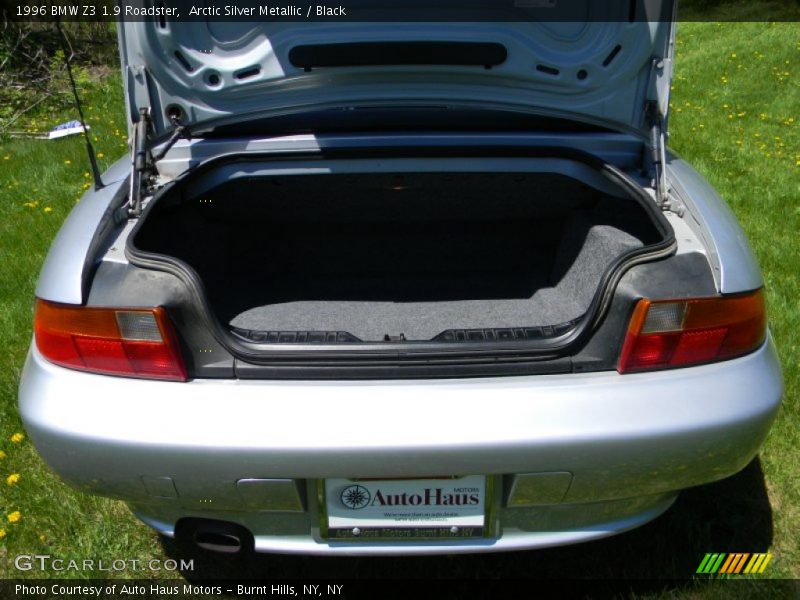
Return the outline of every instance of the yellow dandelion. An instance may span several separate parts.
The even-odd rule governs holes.
[[[103,158],[104,156],[105,155],[101,152],[97,154],[97,158]]]
[[[10,155],[5,155],[4,158],[4,160],[10,160],[11,156],[10,158]]]
[[[0,460],[5,458],[6,457],[6,453],[4,451],[0,450]]]
[[[21,518],[21,514],[20,511],[14,511],[6,516],[9,523],[14,523],[18,522]]]
[[[46,207],[43,209],[44,213],[48,214],[52,212],[54,210],[50,207]]]
[[[737,58],[737,54],[735,53],[731,53],[731,58]]]
[[[71,164],[71,160],[68,160],[68,159],[64,161],[64,164],[68,165]]]
[[[25,437],[23,433],[17,432],[12,435],[10,439],[12,443],[19,443],[24,440]]]
[[[42,543],[45,543],[46,539],[45,535],[41,534],[39,537],[39,541]]]
[[[15,484],[20,480],[20,476],[17,472],[13,474],[9,475],[6,480],[8,486],[9,485],[10,486]]]
[[[90,177],[90,173],[88,172],[84,172],[83,175],[84,178],[88,178]]]
[[[5,529],[0,529],[0,539],[1,539],[5,538],[7,534],[6,533]]]

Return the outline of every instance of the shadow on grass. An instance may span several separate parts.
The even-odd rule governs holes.
[[[460,579],[527,578],[572,578],[630,580],[644,580],[627,586],[635,592],[664,591],[665,583],[653,580],[669,580],[667,590],[696,585],[692,578],[705,552],[762,552],[767,550],[773,539],[772,515],[760,462],[757,458],[740,473],[725,480],[683,492],[670,510],[649,524],[620,535],[584,544],[531,551],[474,555],[414,557],[316,557],[255,554],[232,556],[200,550],[192,544],[163,538],[165,553],[174,559],[194,559],[194,570],[182,573],[189,582],[221,578],[254,579],[293,579],[410,578]]]

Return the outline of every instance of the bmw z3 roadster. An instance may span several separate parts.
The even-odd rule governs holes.
[[[618,16],[587,0],[584,10],[610,14],[582,22],[516,21],[393,23],[184,20],[156,17],[118,24],[132,152],[102,175],[103,186],[84,195],[53,242],[36,290],[35,334],[20,385],[19,408],[30,438],[53,471],[80,490],[123,500],[140,519],[163,535],[191,539],[204,548],[316,554],[398,554],[500,551],[582,542],[637,527],[664,512],[682,489],[731,476],[757,454],[781,402],[782,376],[766,320],[762,277],[742,231],[725,203],[692,167],[665,148],[675,23]],[[671,0],[650,2],[671,13]]]

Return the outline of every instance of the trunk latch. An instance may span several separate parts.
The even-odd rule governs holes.
[[[388,342],[403,342],[407,340],[403,332],[398,335],[385,334],[383,340],[383,341]]]

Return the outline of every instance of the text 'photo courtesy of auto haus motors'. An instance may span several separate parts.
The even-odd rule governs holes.
[[[692,167],[665,148],[675,23],[612,18],[588,22],[329,23],[174,21],[168,18],[118,23],[132,151],[102,174],[103,187],[85,194],[54,241],[38,282],[33,340],[20,384],[19,407],[26,430],[48,464],[71,486],[125,501],[137,517],[159,532],[214,549],[319,554],[409,554],[499,551],[582,542],[628,530],[665,512],[682,489],[732,476],[752,460],[766,436],[783,395],[780,367],[767,325],[762,278],[744,234],[722,199]]]

